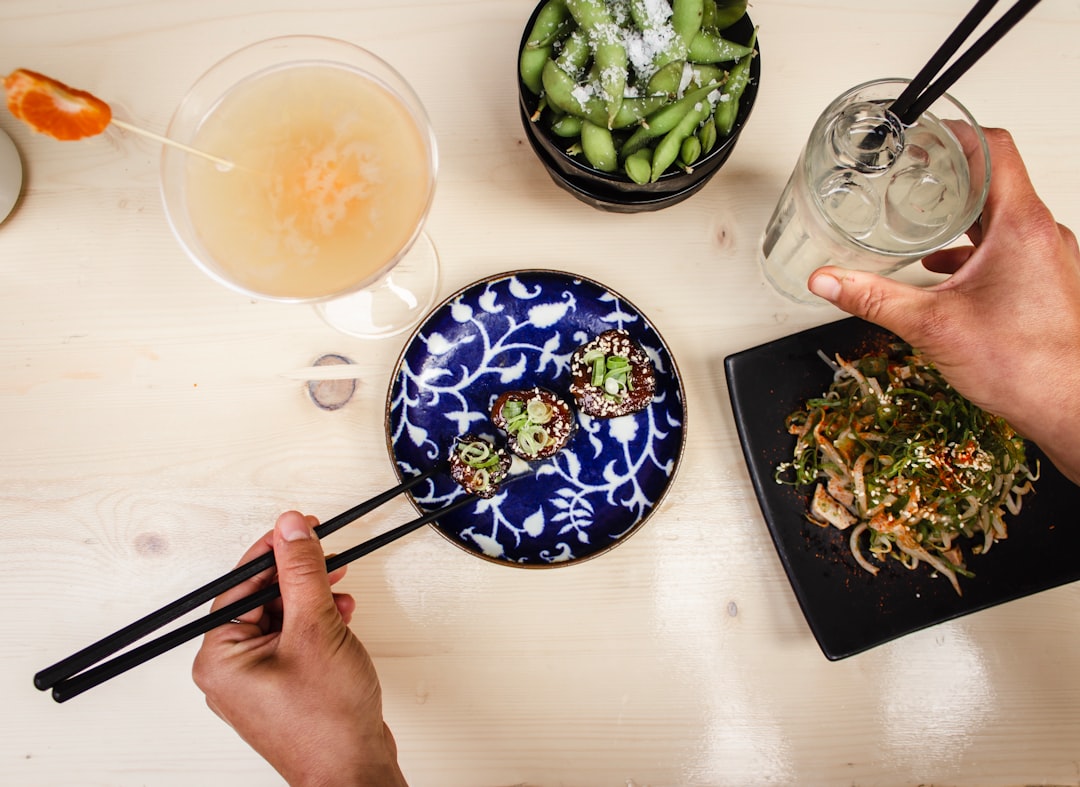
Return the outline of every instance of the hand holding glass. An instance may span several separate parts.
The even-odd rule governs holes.
[[[912,125],[905,127],[887,108],[907,84],[905,80],[891,79],[864,83],[840,95],[819,117],[762,238],[760,256],[766,278],[785,296],[800,303],[825,303],[811,294],[805,285],[811,272],[826,264],[887,275],[952,243],[978,219],[989,187],[990,163],[984,134],[966,109],[946,94],[929,107]]]

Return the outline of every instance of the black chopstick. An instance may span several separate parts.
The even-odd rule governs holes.
[[[996,4],[999,0],[979,0],[972,8],[910,83],[891,105],[892,111],[897,115],[904,113],[955,53],[972,32]]]
[[[979,0],[903,93],[893,103],[890,108],[904,126],[910,125],[943,94],[977,61],[1037,4],[1041,0],[1019,0],[942,74],[931,83],[934,74],[943,66],[995,4],[997,0]]]
[[[234,619],[248,611],[272,601],[280,595],[280,586],[276,583],[133,649],[78,674],[59,681],[53,688],[52,695],[55,702],[62,703],[175,647]],[[474,495],[466,495],[444,507],[432,511],[327,559],[326,568],[329,573],[416,530],[421,527],[476,500]]]
[[[274,566],[274,557],[271,551],[240,566],[195,590],[60,661],[38,672],[34,677],[34,685],[41,691],[49,689],[190,611],[219,595],[226,590],[255,575]],[[435,475],[441,468],[434,468],[413,477],[328,520],[315,528],[316,536],[321,539]]]

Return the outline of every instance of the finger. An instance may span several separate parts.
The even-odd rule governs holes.
[[[260,607],[244,612],[238,619],[243,625],[232,624],[219,626],[206,634],[203,641],[209,644],[224,642],[230,643],[265,633],[260,623],[264,615],[264,609]],[[212,603],[210,611],[215,611],[259,591],[274,581],[275,571],[271,567],[222,592]],[[237,565],[239,567],[271,551],[273,542],[273,531],[268,531],[244,553]]]
[[[280,515],[275,527],[274,545],[283,610],[282,627],[282,647],[286,649],[304,649],[312,645],[319,646],[324,637],[338,635],[344,624],[333,599],[322,546],[316,537],[309,521],[293,510]]]
[[[908,342],[917,346],[921,346],[922,324],[933,312],[935,294],[928,290],[870,273],[831,267],[817,269],[810,277],[807,285],[812,292],[851,314],[877,324],[896,334]]]
[[[976,247],[982,244],[983,238],[983,224],[984,218],[981,214],[974,223],[969,228],[966,233],[969,240]]]
[[[330,585],[332,586],[343,580],[348,570],[348,566],[346,565],[338,568],[331,572],[328,577]],[[336,555],[336,553],[325,554],[326,560]]]
[[[991,158],[991,176],[989,189],[979,225],[981,234],[985,237],[994,222],[1001,221],[1007,226],[1011,223],[1027,221],[1023,215],[1027,211],[1016,209],[1041,205],[1041,201],[1035,191],[1022,158],[1010,133],[1003,129],[985,127],[984,132]]]
[[[1058,223],[1058,230],[1067,246],[1072,250],[1074,254],[1080,254],[1080,244],[1078,244],[1077,237],[1068,226]]]
[[[348,594],[341,594],[335,593],[333,596],[336,607],[344,623],[348,625],[351,621],[356,608],[356,602],[354,597]]]
[[[929,255],[923,259],[922,264],[928,270],[935,273],[952,274],[959,270],[968,260],[974,251],[974,247],[962,246],[942,250]]]
[[[212,603],[211,610],[214,611],[234,602],[265,586],[268,579],[267,575],[273,570],[268,570],[248,579],[241,583],[222,592]],[[247,550],[235,566],[235,569],[271,551],[273,547],[273,530],[266,533]]]

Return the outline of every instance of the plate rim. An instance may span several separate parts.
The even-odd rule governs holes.
[[[460,550],[487,563],[527,570],[550,570],[588,562],[611,551],[641,530],[659,509],[679,477],[686,450],[689,409],[683,376],[670,345],[655,323],[638,306],[619,291],[587,275],[545,266],[517,268],[484,276],[460,287],[432,306],[409,333],[393,365],[386,391],[383,419],[384,439],[392,469],[399,481],[406,480],[395,456],[390,424],[394,387],[407,354],[431,318],[466,293],[488,284],[522,275],[555,277],[572,282],[584,282],[613,296],[644,320],[656,335],[668,356],[682,407],[679,444],[673,467],[665,485],[649,510],[621,536],[607,545],[584,556],[562,561],[543,563],[523,563],[490,557],[473,550],[455,540],[435,520],[426,525]],[[429,512],[421,507],[412,493],[406,493],[405,497],[419,514],[423,515]]]

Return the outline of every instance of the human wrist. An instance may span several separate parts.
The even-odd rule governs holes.
[[[1061,473],[1075,483],[1080,484],[1080,373],[1068,373],[1061,369],[1054,382],[1046,387],[1047,397],[1037,406],[1025,407],[1024,412],[1013,419],[1007,419],[1022,436],[1036,444]]]
[[[298,757],[294,763],[288,763],[296,767],[278,767],[279,771],[291,787],[408,787],[397,761],[396,745],[388,727],[384,725],[381,733],[353,738],[349,744],[325,746],[319,754]]]

